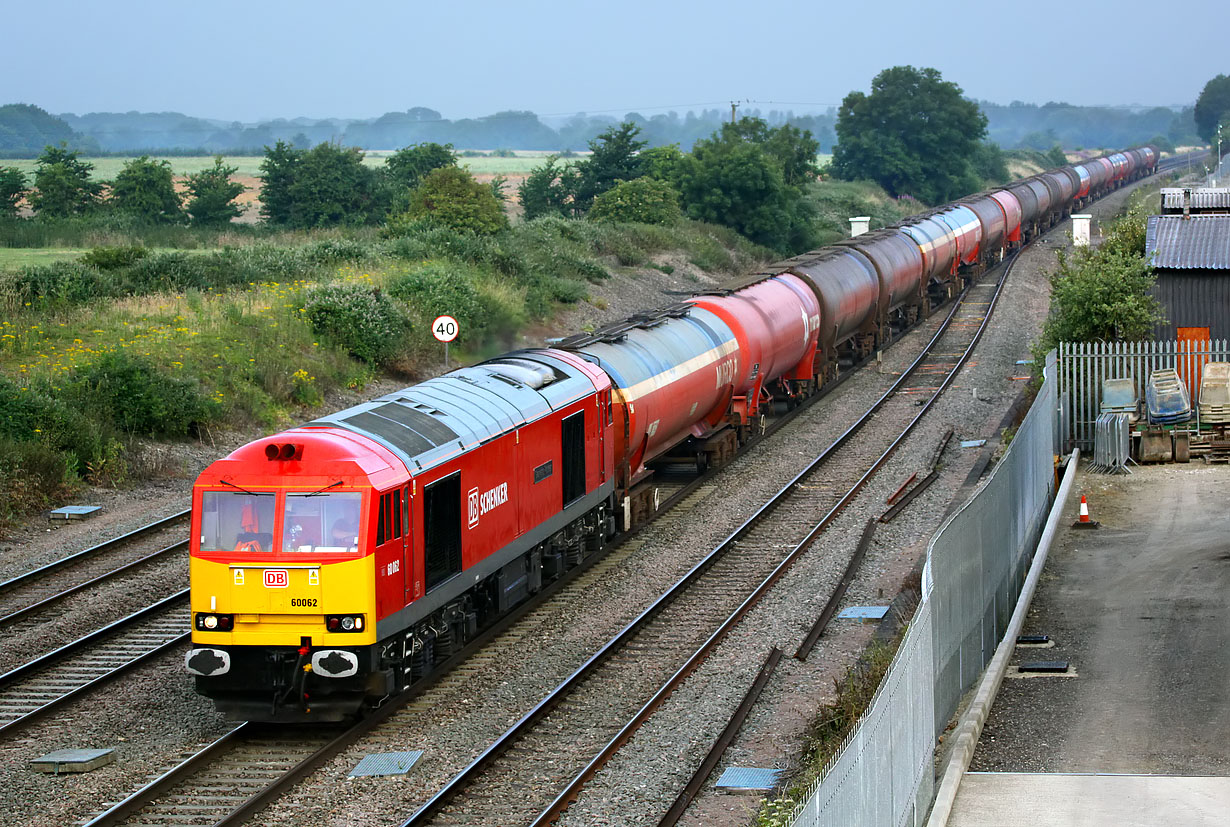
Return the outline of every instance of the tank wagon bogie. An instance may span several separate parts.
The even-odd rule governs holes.
[[[553,347],[520,351],[461,369],[242,447],[206,469],[194,485],[190,550],[192,640],[185,664],[201,692],[232,717],[268,721],[335,721],[370,707],[431,671],[486,627],[604,546],[611,537],[646,520],[659,506],[657,474],[664,465],[686,463],[700,470],[726,462],[742,443],[764,432],[768,412],[795,405],[886,344],[983,271],[1083,204],[1157,168],[1157,149],[1141,147],[1056,169],[791,259],[669,307],[562,340]]]

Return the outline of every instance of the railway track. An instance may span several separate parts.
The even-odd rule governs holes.
[[[188,591],[185,589],[171,596],[0,676],[0,735],[7,734],[88,693],[132,668],[189,640]]]
[[[190,510],[184,510],[112,539],[0,583],[0,629],[5,629],[21,621],[35,619],[55,608],[66,598],[123,577],[134,575],[149,566],[187,550],[187,539],[181,539],[149,551],[150,541],[162,537],[164,543],[172,531],[186,523]]]
[[[174,811],[173,823],[188,825],[238,825],[320,764],[402,710],[412,716],[436,703],[437,692],[446,696],[501,657],[484,651],[487,646],[539,605],[551,600],[580,601],[586,590],[595,587],[639,547],[638,532],[657,522],[648,523],[623,536],[604,556],[588,558],[571,578],[555,582],[513,615],[493,627],[426,678],[410,688],[402,701],[387,704],[370,717],[330,739],[304,737],[280,759],[259,745],[269,731],[246,726],[238,728],[175,767],[123,801],[115,803],[89,823],[89,827],[166,823],[166,813]],[[719,467],[691,477],[676,465],[660,475],[656,484],[660,506],[654,521],[678,508],[684,512],[711,492]],[[809,406],[840,386],[856,373],[852,369],[802,406],[770,421],[761,439],[773,434]],[[260,779],[245,774],[251,755],[257,755],[264,770]],[[218,779],[229,771],[234,777],[222,784]],[[939,323],[923,321],[919,326]],[[219,793],[229,786],[231,793]],[[181,802],[195,802],[187,808]]]
[[[87,823],[86,827],[124,823],[132,825],[213,824],[221,817],[236,811],[296,766],[329,744],[345,727],[317,727],[310,730],[249,723],[242,723],[165,774],[123,801],[113,804],[106,812]],[[194,780],[190,786],[180,783],[188,775]]]
[[[427,823],[504,824],[523,823],[551,800],[526,798],[525,789],[558,790],[564,779],[559,768],[580,769],[621,725],[700,644],[718,642],[712,631],[748,604],[747,595],[761,585],[795,543],[783,536],[814,537],[815,514],[833,512],[842,487],[807,483],[810,478],[838,448],[834,447],[786,489],[787,497],[780,497],[679,583],[523,719],[521,727],[508,732],[426,804],[407,824]],[[329,739],[304,737],[279,758],[263,747],[259,729],[236,730],[89,823],[89,827],[167,823],[172,813],[176,824],[227,825],[242,823],[311,770],[377,727],[385,740],[403,741],[399,727],[442,705],[476,675],[504,660],[506,654],[481,648],[506,629],[498,628],[423,685],[413,687],[409,702],[388,704],[368,720]],[[581,602],[585,591],[604,581],[636,548],[635,541],[621,544],[572,581],[556,584],[558,593],[544,596],[566,602]],[[714,483],[707,476],[677,489],[664,483],[664,506],[679,504],[682,511],[708,494]],[[958,331],[980,293],[973,287],[962,304],[956,304],[944,323]],[[855,470],[875,461],[867,446],[857,446],[847,482],[857,487],[859,474]],[[917,372],[899,382],[898,390],[920,387],[934,380]],[[257,759],[267,775],[257,776],[245,769]],[[474,785],[477,775],[493,780],[493,787]],[[938,332],[930,349],[947,358],[948,349],[937,351]],[[525,778],[526,767],[538,768],[539,777]],[[852,441],[858,428],[852,428],[839,442]],[[538,725],[549,715],[553,726],[545,729]],[[508,801],[520,803],[516,811],[508,810]],[[559,726],[562,717],[576,724]],[[917,411],[913,397],[906,404]],[[466,798],[453,800],[464,789]],[[886,395],[879,408],[895,395]]]

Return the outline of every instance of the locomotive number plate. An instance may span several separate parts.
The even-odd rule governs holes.
[[[285,588],[289,586],[289,574],[287,570],[283,569],[266,569],[263,574],[263,580],[265,588]]]

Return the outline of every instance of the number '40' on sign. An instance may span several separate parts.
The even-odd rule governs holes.
[[[446,343],[453,341],[459,334],[459,326],[456,320],[452,317],[448,315],[440,315],[432,322],[432,331],[434,336],[438,341]]]

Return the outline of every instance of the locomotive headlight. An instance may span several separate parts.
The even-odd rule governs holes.
[[[353,631],[355,627],[355,621],[353,617],[348,616],[341,619],[341,626],[344,631]]]
[[[233,629],[234,616],[229,614],[197,613],[195,616],[195,629],[199,631],[229,631]]]

